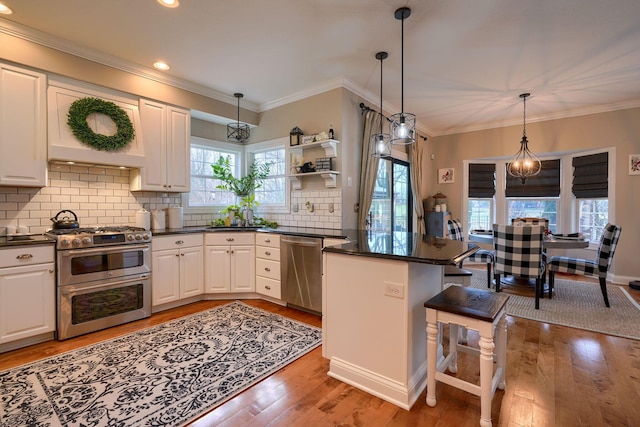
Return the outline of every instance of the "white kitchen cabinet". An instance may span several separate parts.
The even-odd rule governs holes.
[[[141,191],[188,192],[190,188],[190,158],[189,150],[190,128],[190,114],[188,110],[141,98],[140,103],[141,126],[145,148],[145,167],[131,171],[130,186],[130,191]]]
[[[205,293],[254,292],[255,288],[255,233],[245,232],[237,233],[210,233],[205,235]]]
[[[4,344],[20,340],[25,340],[39,336],[43,337],[27,342],[30,344],[51,339],[55,330],[56,311],[54,252],[53,245],[14,247],[0,250],[0,342],[2,350],[16,348]]]
[[[291,158],[291,164],[299,163],[299,159],[304,158],[305,151],[315,148],[321,147],[324,151],[323,157],[336,158],[337,156],[337,145],[339,141],[330,139],[328,140],[294,146],[289,148],[289,154]],[[319,176],[325,180],[325,187],[329,188],[333,188],[337,187],[337,177],[340,173],[339,171],[332,170],[328,171],[322,171],[303,173],[298,173],[292,172],[289,176],[292,188],[298,190],[302,189],[302,179],[315,176]],[[303,161],[309,161],[306,157]]]
[[[47,118],[46,95],[47,78],[45,74],[5,64],[0,62],[0,185],[15,186],[43,187],[47,185]]]
[[[203,234],[181,234],[179,235],[159,236],[154,238],[152,242],[152,306],[156,306],[203,294],[204,285],[203,274]]]
[[[277,299],[281,299],[281,281],[280,258],[280,235],[268,233],[256,233],[256,292]]]

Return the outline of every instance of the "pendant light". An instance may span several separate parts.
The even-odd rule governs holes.
[[[411,8],[403,7],[395,10],[395,18],[402,21],[401,51],[401,112],[391,116],[391,144],[396,145],[408,145],[413,143],[415,139],[415,126],[416,118],[414,114],[404,112],[404,20],[409,17],[411,13]]]
[[[237,99],[237,123],[231,123],[227,125],[227,137],[228,141],[235,142],[239,143],[248,141],[250,136],[250,129],[249,125],[244,123],[240,123],[239,117],[240,115],[240,100],[244,95],[241,93],[234,93],[234,95]]]
[[[524,93],[518,96],[523,99],[523,136],[521,142],[521,146],[519,150],[511,159],[507,165],[507,171],[509,175],[520,179],[521,183],[524,185],[527,179],[532,176],[537,175],[541,169],[541,161],[528,149],[528,141],[526,135],[526,98],[530,96],[530,93]]]
[[[371,156],[384,158],[390,156],[391,152],[391,148],[389,144],[391,135],[383,133],[383,123],[387,120],[383,114],[383,60],[388,57],[388,52],[378,52],[375,56],[380,62],[380,113],[379,111],[380,119],[380,126],[379,133],[372,135],[371,140]]]

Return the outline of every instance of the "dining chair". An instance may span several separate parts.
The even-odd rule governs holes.
[[[544,228],[542,225],[522,226],[493,224],[493,231],[495,255],[494,274],[496,285],[496,292],[500,292],[500,276],[503,274],[535,279],[535,308],[539,310],[539,299],[542,295],[545,273],[545,265],[542,255]]]
[[[549,233],[549,221],[547,218],[537,217],[519,217],[517,218],[512,218],[512,225],[543,225],[545,234]],[[543,248],[543,262],[547,263],[547,254],[545,248]]]
[[[550,258],[548,263],[549,277],[549,288],[550,298],[554,285],[554,277],[556,272],[584,275],[587,276],[598,276],[602,294],[606,307],[610,307],[607,293],[606,284],[607,273],[611,265],[617,244],[622,230],[622,226],[614,225],[609,223],[604,227],[597,252],[595,260],[591,260],[561,256],[555,256]]]
[[[486,249],[479,249],[478,251],[468,257],[467,259],[473,262],[483,263],[487,263],[487,283],[488,287],[491,287],[492,279],[492,266],[494,262],[494,252]],[[448,225],[449,239],[461,241],[464,241],[464,236],[462,223],[458,218],[453,220],[448,220]],[[473,243],[469,243],[469,247],[478,246]],[[462,267],[462,262],[460,262],[459,267]]]

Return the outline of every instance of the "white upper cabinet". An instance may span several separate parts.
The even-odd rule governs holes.
[[[48,156],[49,160],[75,161],[75,162],[117,166],[136,167],[141,167],[145,165],[145,148],[142,135],[137,97],[103,88],[57,77],[56,80],[50,79],[47,91],[48,117]],[[135,132],[134,138],[124,149],[116,151],[102,151],[83,143],[74,136],[71,129],[67,123],[69,109],[73,102],[86,97],[97,98],[112,102],[123,110],[129,117],[133,125]],[[103,135],[113,135],[117,132],[116,124],[107,115],[91,113],[88,117],[88,124],[94,132]]]
[[[15,186],[45,187],[47,183],[47,150],[46,107],[46,89],[47,79],[45,74],[0,63],[0,185]]]
[[[189,150],[190,128],[190,111],[145,99],[140,99],[140,110],[143,136],[145,143],[145,164],[138,170],[132,171],[130,187],[131,191],[141,191],[189,192],[190,186],[190,167]]]

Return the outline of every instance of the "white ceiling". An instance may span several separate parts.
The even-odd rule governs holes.
[[[387,50],[389,57],[384,63],[384,107],[393,114],[401,107],[401,22],[393,17],[397,7],[409,6],[413,13],[405,20],[404,111],[416,114],[421,131],[434,135],[522,123],[522,92],[533,93],[527,101],[527,122],[640,106],[640,1],[636,0],[273,0],[183,0],[177,9],[164,8],[154,0],[1,0],[15,12],[2,18],[54,36],[51,40],[78,54],[121,66],[144,67],[147,74],[158,75],[148,67],[160,58],[172,65],[165,78],[179,82],[235,105],[234,91],[244,93],[241,107],[260,111],[342,85],[364,96],[372,108],[379,109],[380,69],[374,53]]]

